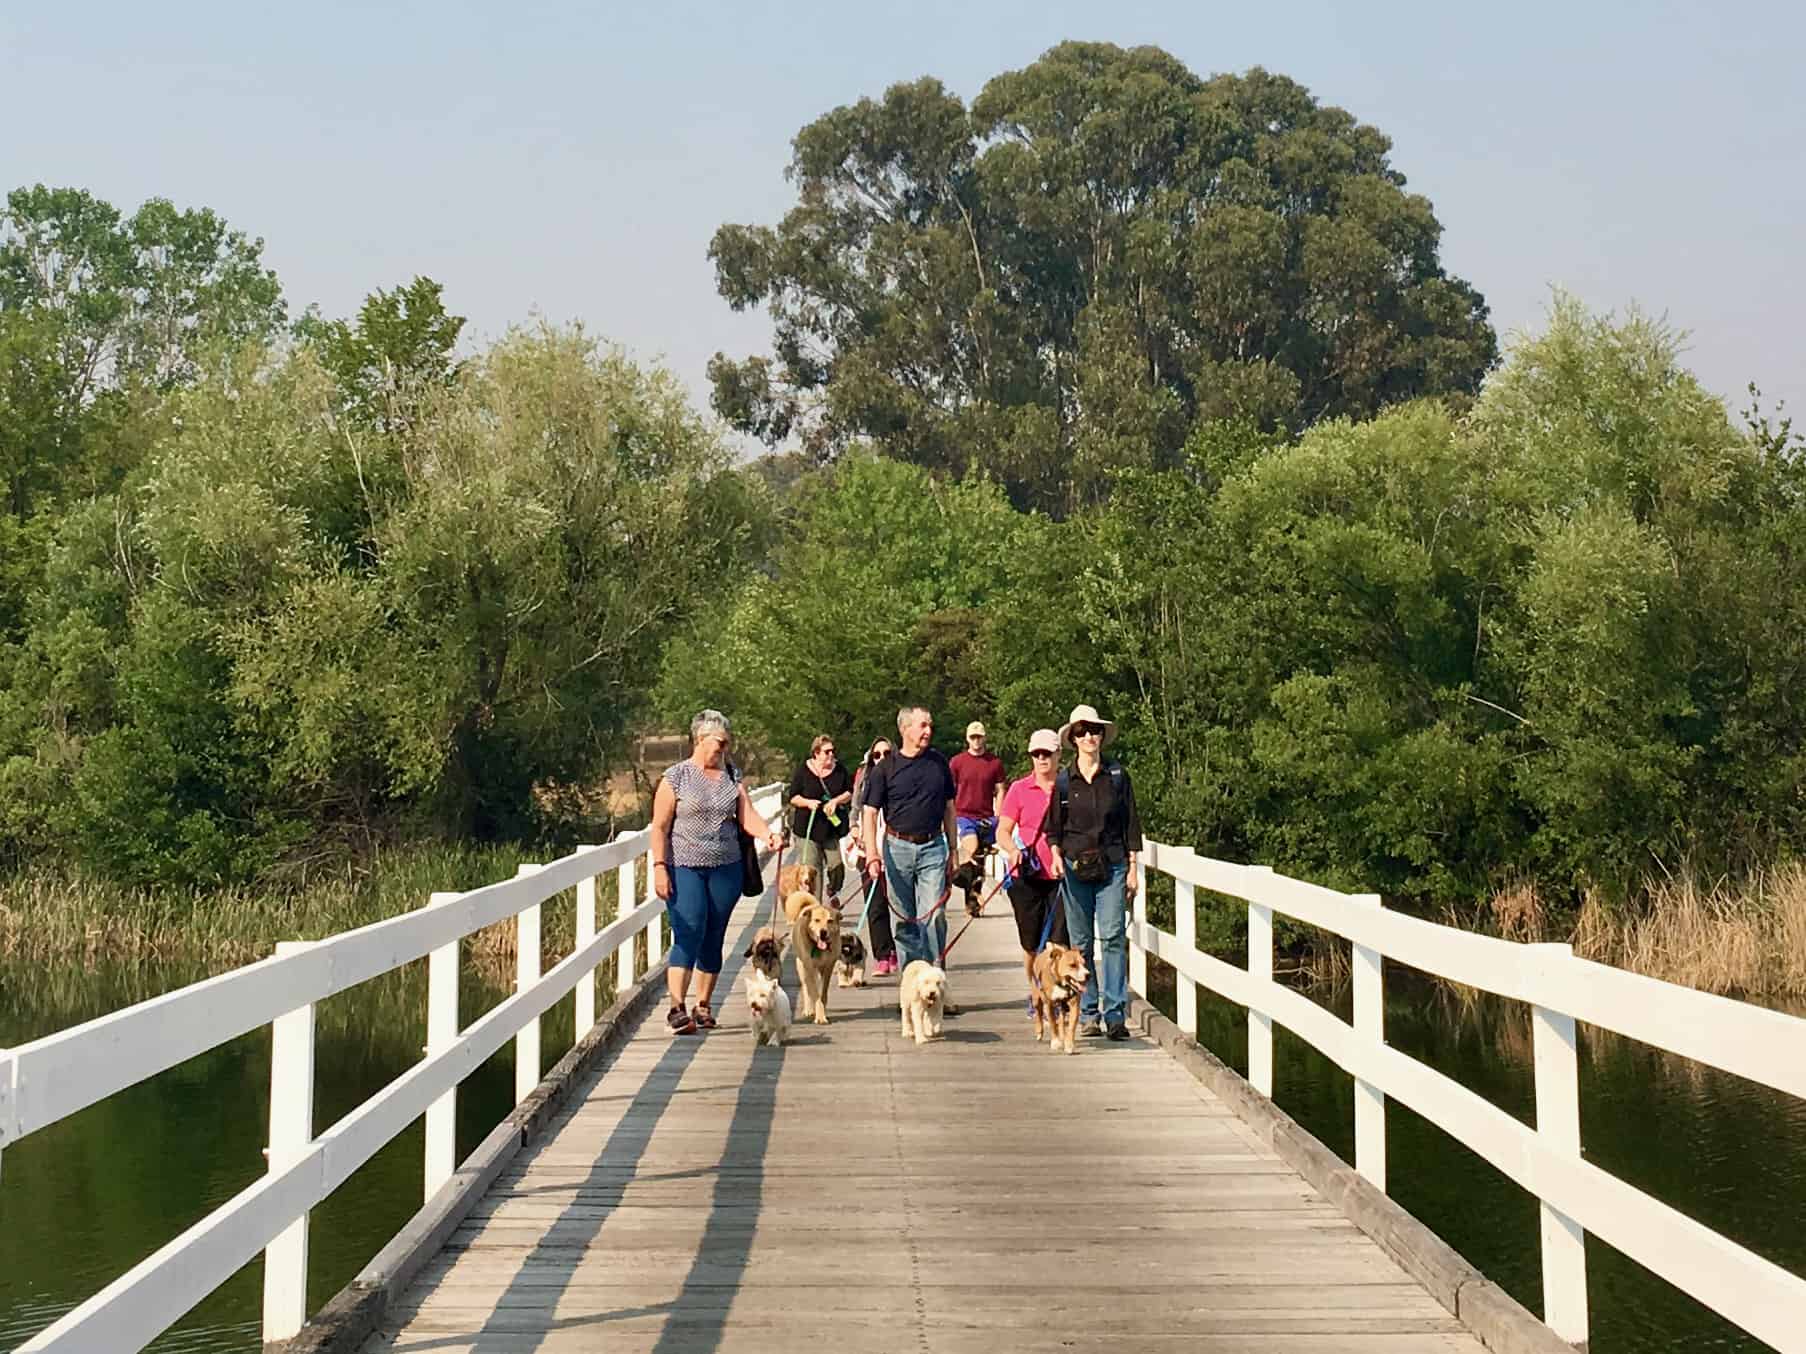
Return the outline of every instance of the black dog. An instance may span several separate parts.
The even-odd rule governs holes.
[[[846,932],[841,936],[840,954],[835,970],[838,986],[860,987],[865,985],[865,975],[864,966],[867,955],[865,947],[857,932]]]

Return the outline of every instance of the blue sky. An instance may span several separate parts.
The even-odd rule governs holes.
[[[577,320],[642,357],[663,359],[703,398],[708,356],[763,349],[763,318],[733,315],[715,294],[705,245],[722,221],[773,222],[791,201],[783,175],[794,131],[829,108],[928,73],[966,97],[1065,38],[1161,45],[1202,75],[1266,65],[1386,132],[1410,186],[1430,197],[1445,228],[1443,262],[1486,294],[1501,335],[1538,323],[1557,284],[1598,310],[1640,304],[1688,333],[1687,364],[1738,409],[1749,380],[1806,411],[1806,149],[1806,97],[1799,94],[1806,21],[1798,5],[1528,4],[1470,12],[1458,5],[1035,3],[585,5],[534,3],[261,6],[95,2],[0,10],[0,186],[39,181],[83,186],[127,209],[151,194],[211,207],[264,241],[292,304],[348,314],[367,291],[428,273],[480,339],[533,316]]]

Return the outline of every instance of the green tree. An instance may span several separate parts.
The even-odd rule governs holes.
[[[823,460],[866,439],[885,453],[940,472],[980,469],[1006,483],[1014,502],[1064,513],[1101,498],[1119,468],[1173,468],[1197,419],[1235,419],[1292,432],[1322,417],[1359,416],[1419,395],[1473,395],[1497,351],[1481,297],[1438,262],[1440,228],[1426,199],[1406,192],[1384,135],[1266,71],[1201,80],[1161,50],[1066,42],[1023,70],[996,76],[968,109],[936,80],[922,79],[830,112],[798,132],[791,169],[799,201],[777,227],[723,225],[710,246],[720,292],[736,310],[763,304],[777,322],[772,356],[712,362],[716,409],[736,426],[775,444],[791,436]]]

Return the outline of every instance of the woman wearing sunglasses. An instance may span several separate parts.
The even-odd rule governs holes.
[[[867,906],[866,893],[871,887],[870,880],[859,895],[855,906],[866,906],[870,916],[870,949],[873,959],[872,976],[888,976],[898,972],[898,962],[885,881],[881,872],[876,881],[876,892]],[[864,871],[859,826],[861,822],[868,772],[885,761],[893,749],[892,741],[881,736],[872,743],[855,772],[849,813],[852,832],[843,840],[842,855],[857,878]]]
[[[1025,968],[1032,987],[1034,958],[1045,942],[1067,945],[1067,929],[1058,882],[1051,873],[1051,851],[1044,833],[1044,823],[1058,777],[1060,740],[1052,729],[1035,730],[1028,742],[1032,773],[1013,782],[1004,794],[997,822],[997,842],[1008,863],[1011,882],[1007,891],[1016,920]]]
[[[1061,880],[1070,943],[1089,955],[1094,933],[1102,954],[1081,1001],[1081,1035],[1096,1036],[1106,1030],[1111,1041],[1128,1039],[1127,922],[1128,900],[1137,887],[1136,860],[1142,846],[1142,833],[1129,776],[1119,763],[1103,760],[1102,749],[1115,738],[1115,723],[1102,719],[1091,705],[1076,706],[1058,736],[1076,748],[1075,767],[1058,772],[1043,831],[1052,848],[1052,875]]]

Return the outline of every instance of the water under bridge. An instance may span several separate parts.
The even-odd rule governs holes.
[[[806,1340],[842,1350],[1207,1350],[1263,1352],[1561,1351],[1588,1338],[1585,1235],[1590,1232],[1776,1349],[1806,1351],[1806,1281],[1587,1161],[1580,1136],[1576,1021],[1806,1097],[1806,1021],[1575,959],[1566,946],[1512,944],[1389,912],[1379,902],[1150,842],[1141,868],[1172,904],[1173,930],[1151,924],[1143,886],[1130,929],[1134,1038],[1056,1057],[1031,1037],[1014,926],[999,908],[966,929],[948,964],[952,994],[965,1009],[922,1048],[900,1035],[894,980],[833,992],[829,1026],[799,1025],[783,1049],[752,1048],[735,982],[744,941],[769,901],[744,902],[731,933],[718,1032],[673,1040],[662,1024],[662,908],[649,892],[642,832],[465,893],[433,895],[416,911],[317,942],[283,944],[272,958],[0,1054],[0,1149],[206,1050],[267,1024],[272,1030],[268,1173],[22,1345],[28,1352],[140,1349],[261,1252],[264,1338],[298,1351],[764,1350]],[[1387,1197],[1386,1101],[1407,1105],[1540,1199],[1541,1313],[1531,1314]],[[1385,1042],[1382,997],[1386,960],[1527,1004],[1533,1016],[1536,1106],[1531,1125]],[[422,960],[429,971],[424,1057],[330,1127],[314,1122],[314,1007],[332,995]],[[308,1214],[386,1144],[425,1118],[424,1206],[352,1284],[316,1312],[307,1310]],[[1354,1078],[1354,1161],[1343,1162],[1271,1102],[1275,1023],[1323,1051]],[[1273,978],[1275,914],[1346,937],[1354,966],[1350,1021]],[[459,1022],[458,964],[468,936],[503,923],[517,928],[515,992],[469,1025]],[[458,1084],[512,1041],[518,1108],[463,1161],[454,1150]],[[1200,987],[1248,1008],[1246,1080],[1194,1043]],[[1195,948],[1198,890],[1247,906],[1249,962],[1234,966]],[[570,889],[576,925],[565,956],[542,973],[542,908]],[[577,1044],[546,1072],[540,1019],[574,992]],[[1151,963],[1176,971],[1176,1020],[1145,1004]]]

